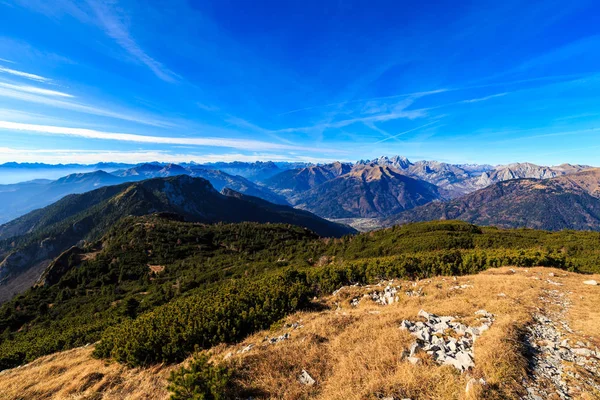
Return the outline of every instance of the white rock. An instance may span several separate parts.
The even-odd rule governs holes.
[[[423,317],[427,319],[429,319],[430,314],[421,309],[418,313],[419,318],[420,317]]]
[[[595,286],[599,284],[598,283],[596,280],[587,280],[583,282],[583,283],[587,285],[591,285]]]
[[[306,370],[303,369],[302,372],[298,378],[301,384],[308,386],[313,386],[316,382],[309,374]]]
[[[471,378],[467,383],[465,391],[467,394],[472,391],[475,386],[484,386],[487,384],[485,380],[482,378],[479,379]]]
[[[595,354],[589,349],[585,348],[574,348],[576,349],[572,349],[572,352],[580,356],[589,357],[591,357]]]
[[[413,357],[418,349],[418,344],[415,342],[414,342],[409,349],[409,357]]]
[[[474,363],[473,360],[470,355],[466,352],[458,352],[456,355],[456,360],[459,366],[457,368],[463,370],[461,371],[465,371],[470,368],[474,367]]]
[[[421,362],[421,359],[416,357],[408,357],[407,359],[411,364],[415,365]]]
[[[254,344],[249,344],[249,345],[244,348],[243,348],[241,352],[244,353],[250,351],[254,346]]]
[[[413,325],[410,321],[406,320],[403,320],[400,325],[400,329],[405,330],[410,330]]]
[[[456,343],[452,341],[451,340],[448,344],[448,347],[451,352],[456,352],[457,348]]]

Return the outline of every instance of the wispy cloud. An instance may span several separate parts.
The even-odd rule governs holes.
[[[401,136],[421,129],[439,122],[440,121],[432,121],[432,122],[419,126],[409,130],[404,131],[392,136],[386,138],[376,142],[374,143],[377,144],[396,138]]]
[[[220,108],[216,106],[207,104],[200,102],[196,102],[196,106],[202,110],[209,112],[216,112],[220,110]]]
[[[314,106],[305,107],[292,110],[278,114],[280,116],[291,114],[299,112],[306,111],[323,108],[343,106],[344,105],[359,103],[366,103],[378,100],[386,100],[398,98],[409,97],[417,98],[446,92],[448,89],[441,88],[443,89],[439,89],[428,91],[422,91],[409,93],[405,93],[387,96],[383,96],[350,100],[346,101],[326,104]]]
[[[1,58],[0,57],[0,61],[7,63],[13,64],[16,62],[7,59]]]
[[[543,138],[564,136],[597,134],[600,130],[600,128],[587,128],[589,129],[570,130],[566,131],[552,132],[526,136],[521,136],[497,141],[494,143],[508,143],[521,141],[526,140]],[[541,130],[539,128],[528,130],[522,130],[519,132],[536,131]]]
[[[461,103],[475,103],[485,101],[496,98],[505,96],[509,94],[509,92],[501,92],[503,93],[499,93],[486,96],[482,97],[469,99],[461,101]]]
[[[276,134],[272,131],[261,127],[248,121],[238,117],[229,115],[226,118],[226,122],[232,125],[242,129],[255,132],[261,134],[269,136],[274,139],[278,141],[290,144],[294,143]]]
[[[171,127],[176,126],[172,123],[165,121],[138,115],[134,113],[122,113],[70,101],[42,96],[35,94],[0,87],[0,97],[5,97],[28,102],[64,109],[80,112],[88,114],[102,116],[128,121],[134,122],[146,125],[161,127]]]
[[[0,86],[5,88],[23,92],[44,95],[49,96],[53,96],[71,98],[75,96],[63,92],[25,85],[18,85],[0,82]]]
[[[106,3],[94,0],[88,0],[88,3],[95,13],[102,27],[107,35],[116,41],[116,43],[141,63],[145,65],[159,78],[164,81],[172,83],[179,81],[181,77],[147,54],[132,37],[125,24],[121,15],[120,15]]]
[[[390,109],[390,111],[376,114],[376,115],[361,116],[338,121],[321,123],[310,126],[282,129],[275,131],[276,133],[293,132],[303,132],[322,131],[326,129],[341,128],[359,123],[365,124],[378,122],[382,122],[400,119],[415,119],[427,116],[426,111],[421,109],[411,110],[405,110],[411,105],[413,101],[412,99],[408,99],[392,106],[387,106],[386,109]]]
[[[28,79],[40,82],[49,82],[52,80],[51,79],[37,75],[25,72],[12,69],[4,67],[0,67],[0,73],[3,73]]]
[[[336,149],[315,148],[285,144],[274,143],[256,140],[216,137],[191,138],[185,137],[173,137],[151,136],[123,133],[108,132],[89,129],[42,125],[20,123],[8,121],[0,121],[0,129],[2,129],[25,132],[32,132],[66,136],[83,137],[81,138],[129,142],[151,144],[199,146],[207,147],[230,148],[252,151],[290,150],[299,151],[322,152],[342,153]]]

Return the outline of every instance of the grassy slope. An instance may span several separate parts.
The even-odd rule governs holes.
[[[519,333],[538,305],[541,291],[557,289],[546,281],[549,272],[556,274],[551,279],[565,285],[559,289],[568,293],[573,304],[565,317],[576,332],[570,337],[571,341],[584,340],[599,344],[600,312],[596,306],[600,300],[599,288],[581,285],[584,279],[600,279],[600,275],[590,276],[544,268],[517,268],[514,274],[507,267],[454,279],[439,277],[415,282],[395,281],[408,290],[423,287],[424,297],[409,297],[401,294],[399,303],[388,306],[381,306],[364,299],[356,309],[349,305],[349,300],[369,290],[365,288],[346,288],[334,296],[329,295],[318,300],[323,310],[294,313],[268,330],[258,332],[239,344],[217,346],[211,350],[213,361],[222,362],[230,352],[235,355],[225,361],[237,370],[235,382],[239,391],[258,399],[276,397],[282,399],[305,398],[327,400],[339,399],[358,400],[390,396],[401,398],[440,399],[518,398],[522,393],[519,383],[524,376],[526,362],[521,353]],[[44,357],[22,368],[0,372],[0,390],[7,399],[34,398],[50,398],[141,399],[146,398],[167,399],[166,378],[175,365],[130,369],[114,363],[110,364],[91,358],[92,346]],[[417,320],[417,311],[422,309],[442,315],[456,315],[468,322],[474,311],[482,308],[494,313],[496,319],[490,330],[475,343],[475,368],[470,375],[459,374],[449,367],[440,367],[430,361],[416,367],[400,359],[401,352],[412,343],[412,337],[397,328],[400,320],[405,319]],[[489,383],[484,391],[477,387],[468,395],[464,392],[469,376],[482,377]],[[318,381],[315,387],[302,386],[296,378],[304,368]],[[292,333],[289,340],[276,345],[268,345],[263,342],[264,336],[275,337],[286,332]],[[463,290],[448,290],[456,284],[470,284],[474,287]],[[299,329],[286,328],[285,323],[299,322],[304,326]],[[250,352],[240,354],[236,352],[250,344],[256,345]],[[582,394],[581,399],[592,399],[593,393]]]

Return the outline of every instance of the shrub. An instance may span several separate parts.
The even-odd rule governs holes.
[[[276,275],[257,280],[243,279],[226,283],[211,290],[203,290],[193,295],[182,297],[143,315],[134,320],[129,320],[104,332],[101,342],[96,346],[94,354],[99,357],[112,358],[119,362],[134,366],[163,362],[172,362],[184,360],[197,346],[203,350],[220,343],[229,343],[237,341],[258,330],[267,328],[272,324],[290,313],[305,307],[308,303],[311,292],[306,282],[306,275],[295,271],[287,271]]]
[[[223,400],[228,398],[227,392],[231,385],[232,370],[223,365],[215,365],[209,362],[209,357],[205,354],[199,354],[190,363],[188,367],[182,367],[176,371],[172,371],[170,376],[168,389],[171,393],[170,400]]]

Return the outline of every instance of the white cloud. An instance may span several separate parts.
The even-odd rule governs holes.
[[[166,121],[149,118],[131,113],[121,113],[69,101],[41,96],[31,93],[27,93],[16,90],[0,88],[0,97],[6,97],[18,100],[41,104],[64,109],[95,115],[108,117],[128,121],[135,122],[146,125],[162,127],[173,127],[175,125]]]
[[[1,82],[0,83],[0,87],[3,87],[9,89],[30,93],[43,95],[50,96],[64,97],[71,98],[75,96],[63,92],[52,90],[40,88],[32,86],[22,85],[17,85]]]
[[[276,143],[247,139],[243,139],[212,137],[195,138],[150,136],[125,133],[106,132],[91,129],[75,128],[55,126],[29,124],[6,121],[0,121],[0,129],[16,131],[41,133],[57,135],[81,137],[91,139],[108,140],[139,143],[173,145],[182,145],[212,147],[231,148],[252,151],[287,150],[341,153],[336,149],[315,148]]]
[[[278,116],[281,116],[299,112],[323,108],[342,106],[350,104],[359,103],[367,103],[372,102],[376,100],[390,100],[390,99],[407,97],[414,98],[418,98],[436,94],[443,93],[448,91],[448,89],[443,88],[441,89],[400,94],[367,98],[351,100],[340,102],[326,104],[322,105],[305,107],[285,112],[278,114]]]
[[[49,82],[52,80],[48,78],[47,78],[37,75],[20,71],[8,68],[2,67],[0,67],[0,73],[4,73],[36,81],[41,82]]]

